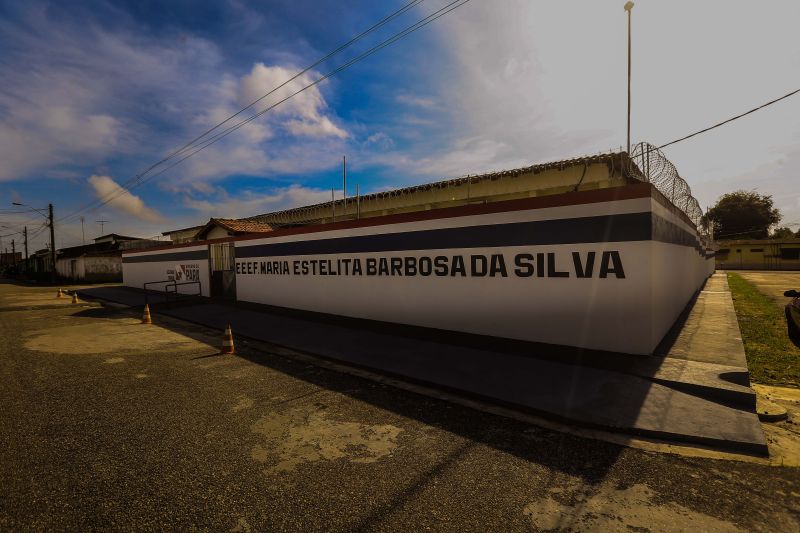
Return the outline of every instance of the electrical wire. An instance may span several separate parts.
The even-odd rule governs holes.
[[[128,187],[122,188],[103,200],[94,209],[106,204],[133,188],[148,182],[242,127],[274,108],[295,96],[348,68],[358,62],[414,32],[471,1],[472,0],[454,0],[443,7],[404,29],[340,66],[317,79],[295,92],[246,119],[195,145],[195,149],[171,165],[134,183]],[[59,222],[71,220],[85,208],[59,219]]]
[[[800,92],[800,88],[793,91],[741,114],[737,115],[719,123],[682,137],[661,145],[657,147],[660,149],[688,139],[706,132],[748,115],[796,94]]]
[[[347,68],[350,66],[411,33],[471,0],[455,0],[440,10],[458,4],[443,13],[438,11],[407,28],[398,34],[374,47],[341,66],[328,73],[290,95],[250,117],[228,128],[197,145],[199,147],[174,163],[151,176],[147,181],[169,170],[183,161],[213,144],[293,97],[299,94]]]
[[[351,39],[325,55],[293,76],[223,120],[182,146],[140,172],[121,185],[121,189],[127,189],[129,185],[140,179],[162,164],[172,159],[199,142],[206,136],[267,97],[326,61],[337,54],[416,6],[420,4],[425,0],[412,0],[391,13]],[[81,210],[91,209],[94,202],[84,206]],[[118,190],[108,194],[118,194]]]

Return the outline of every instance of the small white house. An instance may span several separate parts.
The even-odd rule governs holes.
[[[122,250],[145,248],[156,246],[162,246],[168,242],[111,234],[95,238],[93,244],[78,246],[57,250],[56,263],[56,272],[58,277],[74,281],[103,282],[122,281]]]

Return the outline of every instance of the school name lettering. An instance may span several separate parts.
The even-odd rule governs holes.
[[[600,253],[592,251],[583,253],[571,252],[571,261],[552,253],[519,253],[508,259],[503,254],[477,255],[455,255],[353,258],[258,261],[236,261],[236,274],[242,275],[319,276],[373,276],[426,277],[430,276],[447,277],[486,277],[593,278],[626,278],[620,251],[604,251]]]

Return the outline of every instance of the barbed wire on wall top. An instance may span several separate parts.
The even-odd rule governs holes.
[[[633,177],[651,183],[669,200],[686,214],[699,229],[703,212],[699,202],[692,196],[690,186],[679,174],[676,168],[656,146],[643,142],[633,145],[630,156],[633,166],[630,172]]]

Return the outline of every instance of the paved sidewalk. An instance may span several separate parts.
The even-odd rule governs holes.
[[[725,271],[716,271],[707,281],[683,323],[673,330],[674,341],[670,344],[663,343],[656,352],[665,357],[710,363],[742,368],[746,371],[747,365],[743,343]]]
[[[158,308],[158,312],[221,330],[230,322],[235,336],[243,336],[281,346],[506,403],[556,419],[633,434],[700,444],[746,453],[765,455],[768,449],[755,411],[755,396],[746,383],[746,366],[740,366],[731,329],[717,330],[720,325],[730,327],[729,312],[718,288],[723,275],[713,277],[689,315],[686,332],[679,332],[675,348],[667,357],[609,356],[599,360],[580,365],[554,361],[543,347],[527,353],[512,353],[446,343],[307,317],[299,318],[272,311],[212,303]],[[125,288],[101,288],[84,291],[87,295],[140,306],[143,295]],[[725,342],[715,338],[722,334]]]

